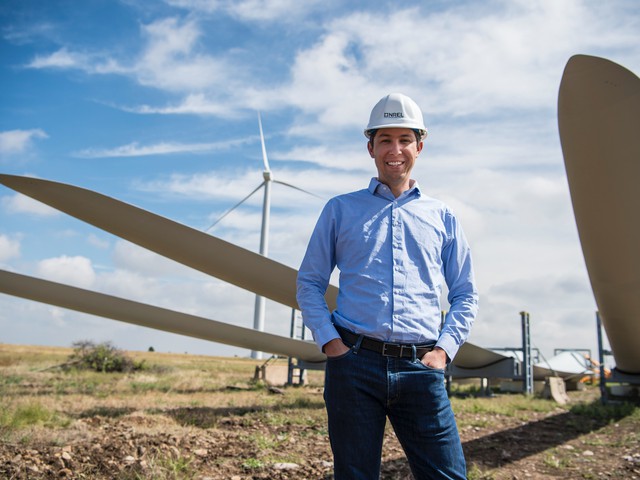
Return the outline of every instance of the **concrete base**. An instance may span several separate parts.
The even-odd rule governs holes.
[[[261,381],[270,386],[283,386],[287,384],[288,378],[288,365],[264,365],[255,367],[254,381]]]
[[[565,383],[562,378],[558,377],[549,377],[545,383],[545,386],[543,394],[544,398],[551,398],[558,403],[562,405],[567,404],[570,400],[566,392]]]
[[[637,401],[640,397],[640,388],[636,385],[608,385],[607,387],[611,395],[618,398],[624,398],[629,400],[633,400]]]

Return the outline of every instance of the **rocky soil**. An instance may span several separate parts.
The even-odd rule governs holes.
[[[106,393],[94,386],[91,392],[78,394],[92,379],[84,378],[82,387],[50,387],[52,380],[33,383],[41,373],[17,375],[0,369],[6,378],[0,393],[0,419],[19,403],[43,405],[65,420],[64,424],[41,422],[18,428],[0,424],[0,479],[235,479],[331,479],[332,466],[320,386],[279,388],[255,387],[207,387],[191,379],[191,388],[139,391],[144,379],[126,380],[136,393],[124,394],[121,386],[110,386],[117,394]],[[598,406],[598,390],[593,388],[586,392],[571,392],[571,405],[561,406],[542,400],[514,402],[512,395],[490,399],[452,398],[467,459],[470,479],[640,479],[640,416],[637,409],[601,410]],[[383,456],[382,479],[412,479],[402,451],[392,431],[387,429]],[[584,409],[571,408],[573,403],[587,405]],[[512,407],[500,407],[502,401]]]
[[[267,409],[241,409],[226,412],[227,416],[208,408],[178,408],[152,414],[107,412],[78,419],[53,441],[41,432],[25,444],[19,440],[0,444],[0,478],[14,479],[64,478],[116,479],[141,478],[253,479],[331,479],[331,456],[326,432],[321,424],[308,424],[272,422]],[[629,479],[640,478],[640,457],[638,423],[623,418],[614,423],[603,425],[597,420],[562,411],[535,415],[526,422],[513,417],[496,415],[491,418],[459,419],[461,424],[487,424],[482,427],[466,426],[461,433],[470,469],[469,478],[506,479],[590,478]],[[412,479],[397,441],[389,429],[385,443],[382,479]],[[304,408],[320,408],[313,404]]]

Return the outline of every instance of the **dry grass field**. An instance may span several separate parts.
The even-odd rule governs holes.
[[[263,362],[253,360],[151,352],[125,352],[137,362],[144,361],[144,368],[132,373],[106,373],[58,367],[67,362],[73,349],[0,344],[0,479],[47,479],[52,478],[95,479],[331,479],[331,457],[325,424],[321,372],[310,372],[306,386],[274,389],[253,380],[255,368]],[[601,406],[597,387],[570,393],[571,403],[562,407],[552,401],[512,394],[483,398],[455,394],[452,399],[467,459],[470,479],[536,479],[559,478],[584,479],[640,479],[640,409],[629,404]],[[392,431],[388,429],[383,455],[383,479],[411,479],[407,464]]]

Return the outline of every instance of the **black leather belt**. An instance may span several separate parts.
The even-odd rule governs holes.
[[[386,342],[369,337],[363,336],[359,347],[376,352],[384,356],[408,358],[413,358],[414,352],[414,346],[416,358],[420,359],[425,354],[433,350],[434,346],[433,344],[428,345],[424,344],[417,345],[411,344],[392,343]],[[338,332],[343,340],[350,345],[356,345],[361,336],[342,327],[335,325]]]

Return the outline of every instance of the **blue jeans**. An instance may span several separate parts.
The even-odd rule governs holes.
[[[419,359],[387,357],[371,351],[354,347],[345,355],[327,359],[324,397],[328,414],[329,435],[334,458],[334,480],[379,479],[383,439],[387,416],[390,421],[408,459],[411,470],[416,480],[431,479],[466,479],[466,464],[453,412],[446,392],[443,370],[433,369],[423,365]]]

